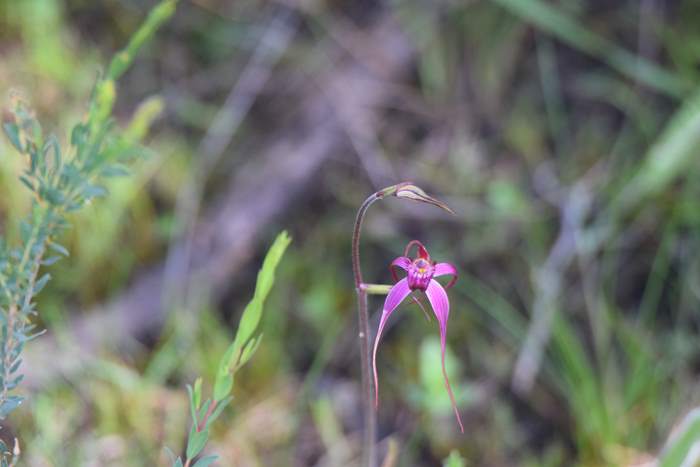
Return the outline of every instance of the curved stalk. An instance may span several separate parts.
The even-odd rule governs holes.
[[[355,288],[358,299],[358,316],[359,330],[358,335],[360,347],[362,390],[364,424],[363,445],[363,465],[370,467],[376,467],[375,437],[376,439],[376,413],[372,405],[372,390],[369,369],[369,319],[367,305],[367,291],[363,283],[360,264],[359,245],[362,225],[366,212],[370,205],[380,198],[377,192],[367,198],[358,210],[353,231],[352,244],[352,259]]]
[[[367,198],[359,208],[354,225],[352,241],[352,263],[355,287],[358,299],[358,317],[359,329],[358,336],[360,345],[362,389],[364,424],[363,449],[363,465],[369,467],[376,467],[376,452],[375,448],[376,428],[376,413],[373,403],[372,385],[370,375],[369,331],[368,294],[387,294],[390,287],[378,284],[365,284],[362,278],[359,248],[362,224],[368,208],[376,201],[391,195],[433,205],[453,214],[449,207],[442,202],[427,195],[423,190],[409,182],[403,182],[378,191]]]

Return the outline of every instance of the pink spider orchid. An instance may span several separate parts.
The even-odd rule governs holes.
[[[378,345],[385,325],[392,313],[405,298],[415,291],[423,291],[428,299],[439,324],[442,360],[442,371],[447,389],[460,429],[464,434],[464,428],[454,398],[445,367],[445,355],[447,323],[449,314],[449,301],[445,289],[450,287],[457,281],[457,272],[455,267],[448,263],[436,263],[430,260],[430,256],[421,242],[414,240],[407,245],[403,256],[396,258],[391,264],[390,268],[396,284],[392,287],[387,295],[374,344],[372,362],[373,366],[375,389],[375,406],[378,406],[378,380],[376,364],[376,357]],[[448,275],[453,276],[450,282],[444,287],[433,278]],[[407,276],[399,281],[394,268],[401,268],[407,272]],[[418,251],[418,257],[412,260],[408,256],[410,249],[416,244]],[[412,295],[412,299],[422,306],[418,298]]]

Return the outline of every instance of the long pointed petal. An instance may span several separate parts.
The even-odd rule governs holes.
[[[375,339],[372,358],[373,373],[374,377],[375,397],[375,406],[378,406],[378,377],[376,363],[376,356],[379,342],[385,325],[390,315],[396,308],[411,292],[406,277],[395,284],[390,291],[385,301],[381,318]]]
[[[439,324],[441,347],[441,355],[442,371],[445,383],[452,405],[455,414],[462,433],[464,433],[464,429],[447,374],[445,366],[446,337],[447,325],[449,314],[449,301],[445,290],[438,282],[433,279],[430,282],[425,292],[436,316]]]
[[[434,273],[433,277],[439,277],[445,275],[452,275],[453,277],[450,281],[445,288],[449,288],[454,285],[458,277],[456,267],[449,263],[439,263],[435,265]]]
[[[393,277],[395,281],[399,280],[395,270],[396,266],[406,271],[411,263],[411,259],[405,256],[395,258],[390,265],[390,270]]]

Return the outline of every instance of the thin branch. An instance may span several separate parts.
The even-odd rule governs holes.
[[[544,264],[533,272],[535,297],[532,307],[532,320],[515,366],[512,382],[513,388],[520,393],[525,393],[530,390],[541,365],[544,350],[549,339],[552,325],[558,306],[564,273],[577,253],[577,241],[586,214],[591,202],[591,197],[584,184],[578,184],[570,192],[566,200],[561,207],[561,225],[560,232]]]

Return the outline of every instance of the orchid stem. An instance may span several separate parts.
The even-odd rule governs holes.
[[[373,406],[372,390],[369,365],[369,318],[367,306],[367,290],[362,279],[360,263],[359,245],[362,225],[366,212],[370,205],[384,196],[380,191],[367,198],[358,210],[353,232],[352,243],[352,261],[355,287],[358,299],[359,341],[360,347],[362,390],[364,425],[363,452],[363,465],[369,467],[376,467],[375,441],[376,435],[376,413]]]

